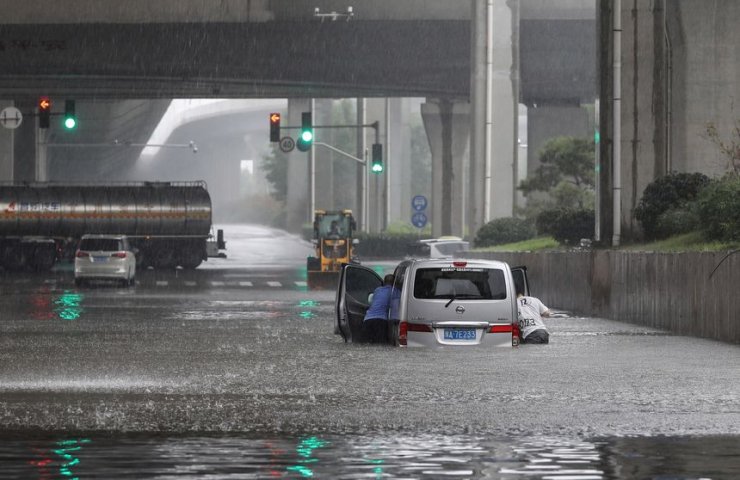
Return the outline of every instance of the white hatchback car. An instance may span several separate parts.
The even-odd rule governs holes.
[[[82,236],[75,257],[74,267],[75,277],[75,284],[79,286],[85,281],[91,279],[108,279],[117,280],[126,285],[133,285],[135,281],[136,269],[136,260],[134,250],[130,246],[128,238],[123,235],[91,235]]]
[[[401,346],[469,346],[510,347],[519,343],[519,335],[516,293],[518,289],[528,296],[529,290],[526,267],[511,267],[505,262],[489,260],[455,258],[451,259],[412,259],[401,262],[394,270],[395,280],[389,308],[386,337],[388,343]],[[359,342],[365,341],[362,323],[370,302],[370,294],[382,284],[382,279],[373,269],[356,264],[347,264],[342,268],[335,304],[336,330],[346,341]]]

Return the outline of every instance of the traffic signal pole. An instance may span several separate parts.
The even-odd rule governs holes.
[[[315,168],[314,145],[318,145],[324,147],[353,160],[364,167],[368,164],[367,159],[362,159],[323,142],[315,141],[315,137],[304,147],[310,156],[309,163],[309,200],[311,212],[315,210]],[[361,213],[360,222],[361,220],[360,230],[367,231],[368,224],[367,219],[368,205],[369,177],[367,173],[367,168],[363,168],[363,172],[361,182],[362,187],[361,200],[362,204],[360,208]],[[310,125],[311,130],[324,129],[355,128],[354,129],[372,128],[375,133],[375,144],[380,146],[379,121],[371,123],[358,122],[357,124],[333,125]],[[280,126],[280,130],[304,130],[306,127],[304,120],[304,125],[298,126]],[[271,113],[271,129],[275,129]],[[367,149],[362,143],[365,156],[367,157]],[[377,151],[382,153],[382,147]],[[311,111],[313,111],[313,102],[311,106]]]

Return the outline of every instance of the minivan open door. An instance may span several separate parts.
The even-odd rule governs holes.
[[[336,329],[346,342],[362,341],[362,323],[366,312],[370,304],[369,297],[374,291],[383,284],[382,278],[373,270],[358,264],[344,264],[341,269],[335,305],[336,321]]]
[[[527,266],[516,266],[511,268],[512,276],[514,281],[515,287],[516,292],[521,291],[524,296],[530,296],[530,290],[528,281],[527,270]]]

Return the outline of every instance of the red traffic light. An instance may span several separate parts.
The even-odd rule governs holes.
[[[50,124],[50,118],[51,108],[52,102],[48,96],[43,96],[39,98],[38,105],[39,128],[49,128]]]
[[[44,110],[49,111],[51,108],[51,101],[49,97],[45,96],[39,98],[38,106],[40,110]]]
[[[280,142],[280,125],[281,117],[280,113],[271,113],[269,118],[270,122],[270,142]]]

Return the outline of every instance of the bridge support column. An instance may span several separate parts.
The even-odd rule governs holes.
[[[286,229],[294,233],[300,233],[303,224],[311,221],[312,217],[310,193],[309,188],[311,180],[310,175],[310,153],[300,151],[296,148],[287,155],[288,161],[287,171],[288,185],[286,204],[286,214],[287,222]],[[283,124],[293,126],[301,126],[301,112],[310,111],[311,103],[309,99],[289,99],[287,120]],[[296,139],[298,130],[288,130],[287,134]]]
[[[0,128],[0,181],[11,181],[13,174],[13,158],[14,130],[4,128]],[[1,110],[9,106],[13,106],[13,102],[0,102],[0,110]],[[28,119],[24,119],[24,121],[28,121]]]
[[[427,211],[431,214],[432,230],[433,236],[450,235],[464,236],[465,219],[465,156],[469,145],[470,111],[469,103],[457,103],[446,98],[427,102],[421,105],[422,117],[429,141],[432,155],[432,179],[431,208]]]
[[[46,130],[37,129],[37,118],[31,114],[36,112],[36,100],[25,100],[16,103],[16,107],[24,113],[24,119],[20,127],[14,130],[12,157],[13,159],[12,180],[30,182],[47,180],[46,146],[39,145],[39,141],[46,137]]]

